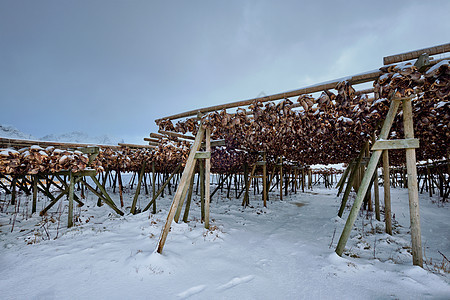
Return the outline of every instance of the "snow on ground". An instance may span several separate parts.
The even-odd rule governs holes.
[[[6,195],[1,194],[0,233],[0,287],[1,299],[274,299],[450,299],[450,275],[438,269],[431,272],[432,266],[426,265],[424,269],[412,265],[408,226],[409,222],[407,189],[392,189],[393,211],[395,215],[395,235],[391,237],[383,233],[383,224],[365,213],[359,216],[347,246],[345,257],[336,256],[334,249],[345,221],[336,217],[339,206],[336,190],[315,187],[313,191],[288,195],[282,202],[278,200],[277,193],[271,194],[267,209],[261,206],[261,196],[251,196],[251,206],[244,209],[240,204],[241,200],[227,199],[225,193],[213,196],[211,208],[211,230],[205,230],[199,220],[199,203],[195,196],[188,223],[173,224],[162,255],[154,252],[172,198],[168,196],[158,201],[159,213],[118,216],[106,206],[95,207],[96,198],[90,194],[85,207],[75,209],[78,216],[75,228],[67,229],[67,202],[55,206],[46,217],[26,217],[31,208],[30,199],[22,195],[19,213],[11,214],[16,208],[5,204]],[[435,203],[426,195],[420,195],[423,242],[427,258],[442,264],[443,258],[439,251],[450,258],[450,225],[448,221],[450,205]],[[143,207],[148,201],[148,196],[141,194],[139,201]],[[37,209],[44,207],[48,201],[41,197]],[[133,195],[129,191],[125,196],[127,203],[131,203]],[[111,194],[118,204],[118,194]]]

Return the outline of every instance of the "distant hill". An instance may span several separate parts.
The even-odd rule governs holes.
[[[67,133],[59,134],[48,134],[40,138],[37,138],[29,134],[24,133],[19,130],[13,126],[7,125],[0,125],[0,137],[18,139],[38,140],[45,141],[61,142],[84,143],[100,144],[109,145],[116,145],[120,142],[123,142],[123,139],[120,139],[106,135],[96,136],[91,136],[84,132],[76,131]]]

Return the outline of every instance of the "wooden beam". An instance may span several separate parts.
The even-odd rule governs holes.
[[[160,139],[152,138],[144,138],[144,141],[158,143],[160,142]]]
[[[372,81],[378,78],[383,73],[377,69],[369,72],[347,77],[342,78],[332,81],[318,84],[295,90],[262,97],[259,97],[251,99],[233,102],[226,104],[219,105],[202,108],[189,111],[158,119],[155,121],[158,122],[164,120],[172,120],[192,116],[196,116],[198,112],[204,113],[243,106],[249,106],[256,101],[265,102],[279,100],[283,99],[326,90],[335,89],[339,82],[347,80],[351,84],[358,84]]]
[[[210,159],[211,157],[211,152],[201,151],[197,151],[195,154],[195,159]]]
[[[343,230],[340,237],[338,244],[336,248],[336,252],[340,257],[343,252],[353,226],[366,194],[374,172],[377,167],[379,159],[382,153],[382,150],[377,150],[373,152],[368,165],[360,186],[355,200]],[[379,139],[385,139],[387,138],[398,110],[400,104],[398,99],[392,99],[390,107],[380,133]]]
[[[375,142],[371,149],[372,151],[377,150],[382,150],[403,149],[408,149],[419,148],[419,140],[414,138],[413,138],[408,139],[388,140],[380,140]]]
[[[122,147],[135,148],[140,149],[144,148],[149,149],[153,149],[157,148],[157,145],[144,145],[132,144],[122,143],[118,143],[118,145]]]
[[[210,158],[209,158],[205,160],[205,224],[204,228],[209,229],[209,225],[210,205],[210,174],[211,162]],[[206,149],[205,147],[206,152],[210,152],[211,150],[211,145],[210,140],[211,132],[209,128],[207,128],[206,131],[205,139],[206,145]]]
[[[408,178],[407,182],[408,186],[410,217],[410,222],[412,246],[413,264],[418,266],[423,267],[423,256],[421,238],[420,217],[419,210],[418,187],[417,179],[416,156],[414,148],[406,148],[406,162]],[[403,99],[403,120],[405,139],[414,139],[413,115],[412,108],[411,99]],[[450,52],[450,43],[447,48]]]
[[[450,43],[446,43],[448,44],[444,44],[432,47],[411,51],[399,54],[388,56],[383,58],[383,61],[384,65],[387,65],[400,62],[414,59],[418,58],[421,54],[425,53],[429,55],[434,55],[443,53],[448,52],[450,52]]]
[[[161,130],[158,130],[158,132],[164,135],[165,135],[178,138],[186,139],[191,140],[195,140],[195,137],[191,136],[189,136],[174,132]]]
[[[163,248],[172,223],[174,218],[175,213],[182,194],[184,185],[188,184],[189,178],[190,173],[191,175],[191,170],[194,166],[195,158],[195,154],[199,149],[204,136],[205,130],[201,125],[196,137],[195,141],[191,149],[190,153],[186,162],[186,165],[182,175],[171,206],[169,212],[166,222],[164,226],[158,243],[157,252],[162,253]]]

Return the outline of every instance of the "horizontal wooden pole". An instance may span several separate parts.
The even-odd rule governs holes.
[[[156,133],[150,133],[150,137],[158,139],[163,138],[164,138],[164,136],[160,134]],[[144,139],[145,141],[145,138]]]
[[[211,152],[197,151],[194,158],[197,159],[210,159],[211,157]]]
[[[340,79],[311,86],[287,92],[280,93],[268,96],[261,97],[219,105],[202,108],[162,118],[155,121],[158,122],[166,119],[171,120],[192,116],[196,116],[198,112],[205,113],[225,109],[251,105],[255,101],[265,102],[283,99],[326,90],[335,89],[338,83],[346,80],[350,82],[350,84],[358,84],[372,81],[378,78],[383,73],[377,69],[369,72],[352,76],[341,78]]]
[[[380,140],[375,142],[371,149],[372,151],[377,150],[381,150],[402,149],[408,149],[419,148],[419,139],[413,138],[408,139],[388,140]]]
[[[195,140],[195,137],[191,136],[189,136],[174,132],[161,130],[158,130],[158,132],[164,135],[164,134],[169,136],[179,138],[191,140]]]
[[[144,141],[151,142],[159,143],[160,139],[152,138],[144,138]]]
[[[141,148],[154,149],[158,147],[155,145],[146,145],[130,144],[122,143],[118,143],[119,146],[131,148]]]
[[[43,147],[47,147],[52,146],[56,148],[64,149],[75,148],[83,147],[98,146],[102,148],[107,148],[118,149],[120,146],[110,145],[103,145],[91,143],[92,144],[82,143],[68,143],[56,142],[46,141],[28,140],[16,139],[4,138],[0,138],[0,148],[17,147],[29,147],[35,145]]]
[[[388,56],[383,58],[383,61],[384,65],[387,65],[400,62],[414,59],[418,58],[421,54],[425,53],[429,55],[434,55],[443,53],[448,52],[450,52],[450,43],[446,43],[448,44],[444,44],[432,47],[411,51],[399,54]]]

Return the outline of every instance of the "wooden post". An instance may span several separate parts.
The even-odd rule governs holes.
[[[120,202],[122,209],[124,205],[123,196],[123,188],[122,179],[120,171],[117,171],[118,180],[119,188],[119,189]]]
[[[162,230],[157,249],[157,253],[162,253],[163,248],[173,220],[178,204],[180,200],[183,188],[182,187],[187,184],[192,170],[194,166],[195,154],[199,149],[204,136],[205,130],[201,125],[199,127],[196,138],[192,146],[190,153],[186,162],[186,165],[181,178],[180,183],[177,189],[171,206],[169,212],[166,222]],[[209,178],[205,181],[209,186]],[[210,217],[205,214],[205,223],[206,221],[206,217]],[[210,143],[209,144],[207,140],[207,149]],[[207,174],[209,177],[209,169]],[[207,191],[209,193],[209,187]]]
[[[38,175],[33,175],[33,192],[32,213],[35,213],[36,211],[37,202],[37,198],[38,186],[37,188]]]
[[[354,165],[351,171],[344,194],[338,214],[339,217],[342,217],[348,198],[349,195],[354,181],[358,173],[360,168],[360,164],[366,148],[368,147],[368,142],[366,142],[361,150],[360,154],[356,160]]]
[[[267,167],[266,154],[264,151],[263,158],[264,162],[263,167],[263,179],[262,177],[263,183],[263,199],[264,207],[267,207],[267,190],[268,192],[267,183]]]
[[[384,191],[385,213],[385,222],[386,232],[390,235],[392,235],[392,228],[391,209],[390,188],[390,182],[389,159],[388,150],[384,150],[382,156],[383,154],[383,169],[384,187],[383,185]]]
[[[416,159],[415,148],[406,148],[406,162],[408,177],[408,190],[409,198],[410,218],[411,234],[412,246],[413,264],[423,267],[423,257],[421,237],[419,205],[418,195],[417,178]],[[410,138],[414,138],[413,117],[411,99],[409,98],[403,100],[403,121],[405,137],[406,139]]]
[[[283,200],[283,169],[282,165],[283,161],[282,157],[280,157],[280,181],[279,179],[280,187],[280,200]]]
[[[177,167],[165,181],[153,197],[152,199],[147,205],[144,209],[143,211],[147,211],[150,207],[150,206],[154,205],[155,207],[155,203],[158,196],[163,193],[164,189],[166,186],[181,167],[181,162]],[[156,211],[156,208],[155,209]]]
[[[11,183],[11,188],[10,186],[11,194],[11,205],[15,205],[16,203],[16,187],[17,177],[15,176],[13,176]]]
[[[201,221],[204,222],[205,218],[205,164],[204,160],[201,160],[200,163],[200,175],[199,173],[200,179],[199,177],[200,183],[200,189],[201,207]]]
[[[211,162],[210,158],[206,158],[208,159],[205,159],[205,228],[209,230],[209,225],[210,205],[210,172]],[[206,152],[210,152],[211,151],[211,147],[210,136],[211,133],[209,128],[207,128],[206,131]]]
[[[136,214],[136,206],[138,197],[140,193],[141,185],[145,169],[146,163],[146,161],[144,161],[142,165],[141,170],[139,174],[137,186],[131,208],[130,212],[133,214]]]
[[[191,179],[189,187],[188,197],[186,203],[185,211],[184,213],[183,220],[185,223],[188,222],[188,218],[190,207],[193,190],[194,179],[195,177],[195,172],[191,177]]]
[[[155,198],[156,188],[156,176],[155,167],[155,163],[156,162],[152,161],[152,196],[153,200]],[[155,214],[156,214],[156,201],[154,201],[152,209],[152,213]]]
[[[69,228],[73,226],[73,209],[74,191],[74,177],[72,171],[70,171],[69,174],[69,187],[68,198],[69,202],[68,211],[68,228]]]
[[[342,233],[340,238],[336,249],[336,253],[341,256],[343,252],[353,226],[360,208],[363,200],[365,196],[372,177],[373,173],[377,166],[382,150],[374,150],[369,162],[366,172],[359,189],[356,198],[349,215]],[[389,132],[397,112],[399,105],[399,101],[392,99],[391,104],[379,136],[379,139],[387,139]]]

